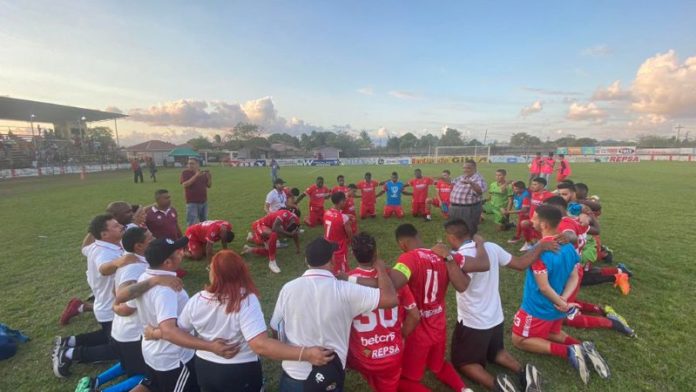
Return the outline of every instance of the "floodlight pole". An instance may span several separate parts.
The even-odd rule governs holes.
[[[35,154],[36,152],[36,142],[35,138],[34,125],[33,123],[36,116],[33,114],[31,114],[30,117],[31,128],[32,136],[32,145],[33,143]]]

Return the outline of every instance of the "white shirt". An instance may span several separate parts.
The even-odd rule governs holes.
[[[512,255],[495,243],[487,242],[484,245],[490,261],[490,271],[483,272],[469,273],[471,280],[469,286],[465,292],[456,294],[458,320],[467,327],[482,330],[493,328],[504,321],[504,316],[499,291],[499,267],[509,265]],[[476,257],[475,243],[471,242],[462,245],[456,252],[464,256]]]
[[[351,324],[354,317],[377,309],[380,297],[379,289],[365,287],[336,279],[330,271],[319,269],[308,269],[302,276],[285,284],[280,292],[270,324],[272,328],[280,333],[286,343],[297,346],[319,346],[335,350],[345,368]],[[312,368],[310,362],[282,361],[282,367],[289,376],[297,380],[306,380]]]
[[[129,342],[135,342],[140,340],[143,330],[143,326],[139,321],[138,317],[135,313],[129,316],[121,316],[114,314],[111,332],[111,336],[117,341],[122,343]],[[137,257],[137,261],[117,269],[114,278],[116,288],[120,287],[123,283],[131,281],[138,281],[139,277],[145,272],[148,267],[148,263],[142,255],[133,254]],[[136,301],[128,301],[129,306],[134,307]]]
[[[269,205],[269,212],[274,212],[279,210],[284,207],[286,207],[287,197],[284,191],[278,191],[274,188],[267,194],[265,202]]]
[[[252,351],[247,342],[261,334],[267,333],[267,329],[259,301],[255,294],[251,294],[241,301],[239,311],[232,313],[226,313],[226,303],[219,303],[214,295],[206,291],[201,291],[193,296],[185,306],[178,320],[179,327],[189,331],[195,330],[198,336],[209,341],[219,338],[240,343],[240,351],[232,358],[226,359],[211,352],[198,350],[195,355],[205,360],[222,364],[238,364],[258,361],[258,356]]]
[[[82,248],[82,254],[87,257],[87,281],[95,297],[93,307],[94,315],[98,322],[108,322],[113,320],[114,316],[112,307],[115,298],[114,289],[114,276],[103,276],[98,270],[101,265],[114,260],[123,255],[123,249],[118,245],[96,239],[93,243]]]
[[[139,320],[142,325],[158,326],[161,322],[171,319],[177,319],[188,299],[188,295],[185,290],[177,291],[165,286],[155,286],[136,299],[137,314]],[[158,371],[166,371],[176,369],[183,363],[187,363],[194,356],[194,350],[178,346],[164,339],[156,340],[148,340],[142,339],[142,354],[147,365]],[[157,275],[165,275],[176,276],[176,272],[148,269],[139,277],[138,283]]]

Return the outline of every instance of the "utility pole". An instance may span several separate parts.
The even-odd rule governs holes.
[[[678,125],[674,127],[677,129],[677,138],[676,140],[678,144],[680,140],[680,132],[684,127],[680,124],[676,124]]]

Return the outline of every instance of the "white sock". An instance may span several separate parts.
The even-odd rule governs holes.
[[[74,350],[75,349],[71,348],[65,351],[65,357],[71,360],[73,359],[73,354]]]
[[[70,347],[75,347],[76,344],[76,340],[75,336],[70,336],[68,339],[68,344],[66,344]]]
[[[84,304],[81,304],[78,308],[78,312],[81,313],[85,312],[84,311]]]

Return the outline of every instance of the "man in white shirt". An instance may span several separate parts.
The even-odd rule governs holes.
[[[504,327],[504,318],[499,291],[499,268],[503,266],[522,271],[534,262],[544,250],[555,250],[558,245],[550,241],[540,245],[521,257],[513,256],[498,245],[487,241],[484,245],[489,258],[490,266],[489,271],[469,273],[470,282],[466,291],[456,293],[457,305],[457,322],[452,336],[451,359],[454,366],[467,377],[491,390],[504,391],[518,391],[506,373],[499,373],[496,378],[485,370],[486,363],[494,363],[516,373],[523,387],[529,391],[540,386],[538,369],[529,363],[524,368],[504,347],[503,331]],[[476,257],[476,247],[465,220],[455,219],[445,223],[447,241],[456,252],[466,257]]]
[[[284,186],[285,182],[281,178],[277,178],[274,182],[274,187],[266,196],[265,202],[264,209],[266,213],[274,212],[286,207],[287,200],[287,196],[284,190]]]
[[[302,276],[285,284],[280,292],[270,324],[271,328],[280,335],[280,339],[288,344],[305,347],[312,346],[320,346],[335,351],[336,357],[329,364],[319,367],[314,367],[307,362],[291,361],[283,361],[280,390],[331,390],[342,391],[344,378],[350,331],[353,319],[359,315],[378,309],[388,309],[398,305],[398,297],[381,259],[373,264],[377,271],[378,289],[365,287],[336,279],[332,272],[332,257],[337,245],[319,237],[307,245],[305,255],[309,268]]]
[[[112,308],[114,300],[114,283],[113,276],[104,274],[104,268],[124,254],[120,244],[123,232],[123,226],[111,215],[97,215],[90,223],[89,230],[95,241],[82,248],[83,255],[87,257],[87,281],[95,297],[94,301],[93,310],[95,317],[101,326],[100,330],[78,335],[66,337],[57,336],[54,340],[54,347],[52,359],[54,374],[60,378],[65,378],[70,374],[69,369],[73,361],[85,363],[89,363],[115,360],[116,356],[109,342],[114,314]]]
[[[151,391],[170,392],[199,391],[193,361],[194,349],[210,351],[226,358],[234,356],[238,350],[237,344],[228,344],[220,340],[206,341],[188,334],[177,326],[177,318],[188,300],[188,296],[185,290],[176,291],[167,286],[155,286],[134,300],[140,325],[158,327],[162,332],[162,340],[142,340],[142,353],[149,372],[143,384]],[[176,241],[169,239],[157,239],[150,242],[144,254],[150,267],[139,277],[138,282],[149,281],[153,276],[175,276],[183,258],[183,250],[189,241],[185,236]]]

